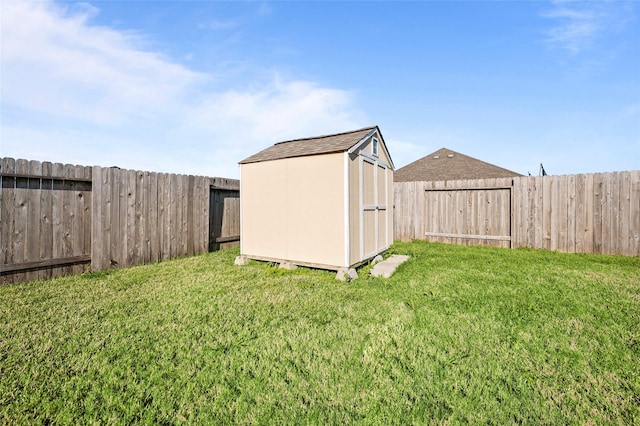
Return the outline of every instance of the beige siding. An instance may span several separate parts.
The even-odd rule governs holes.
[[[279,258],[286,258],[288,254],[286,240],[283,235],[283,229],[286,229],[287,219],[285,215],[287,202],[287,193],[283,190],[286,180],[286,168],[278,164],[287,160],[257,163],[241,165],[241,249],[244,254],[264,255],[268,252],[269,256]]]
[[[367,161],[363,161],[363,180],[364,206],[373,206],[377,204],[376,199],[375,172],[376,172],[375,165]]]
[[[337,153],[246,164],[241,165],[242,233],[242,253],[250,257],[269,258],[337,267],[345,266],[344,215],[344,153]]]

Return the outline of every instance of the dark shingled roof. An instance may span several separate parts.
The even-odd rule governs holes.
[[[419,181],[469,180],[474,179],[497,178],[521,176],[521,174],[505,169],[445,148],[439,150],[401,168],[394,172],[394,182]]]
[[[376,125],[365,128],[341,133],[287,141],[277,143],[239,162],[239,164],[243,164],[274,160],[288,158],[346,151],[363,139],[368,134],[372,131],[378,129]]]

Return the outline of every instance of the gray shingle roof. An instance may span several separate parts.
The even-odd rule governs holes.
[[[523,175],[456,152],[445,148],[439,150],[401,168],[394,172],[394,182],[415,181],[433,181],[456,180],[478,179],[512,177]]]
[[[275,144],[239,162],[239,164],[244,164],[288,158],[304,156],[347,151],[361,140],[373,130],[380,130],[375,126],[364,128],[347,132],[281,142]]]

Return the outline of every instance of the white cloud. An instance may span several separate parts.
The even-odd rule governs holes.
[[[86,7],[74,13],[54,4],[43,2],[16,2],[3,3],[2,28],[2,104],[20,107],[38,113],[104,124],[120,123],[157,113],[161,106],[179,96],[186,87],[204,77],[158,55],[138,48],[139,38],[134,35],[89,25],[89,18],[98,11]]]
[[[204,25],[204,27],[214,30],[226,30],[233,29],[239,26],[239,23],[232,20],[212,20]]]
[[[630,19],[629,12],[629,3],[622,1],[602,1],[592,2],[557,1],[552,2],[553,8],[542,13],[543,17],[553,20],[556,24],[547,31],[547,40],[552,46],[567,50],[575,55],[592,47],[595,41],[604,34],[622,30]]]
[[[149,49],[150,42],[139,34],[93,25],[90,19],[100,12],[91,5],[82,4],[70,7],[50,2],[16,2],[4,2],[1,23],[1,80],[0,155],[42,160],[117,166],[131,168],[235,177],[238,173],[236,163],[245,157],[279,140],[347,129],[369,123],[353,105],[353,94],[343,90],[324,87],[309,81],[284,81],[276,75],[258,82],[248,89],[225,87],[220,77],[197,72]]]
[[[305,130],[316,132],[339,130],[352,125],[362,117],[348,109],[352,102],[350,93],[341,90],[324,88],[305,81],[282,82],[276,77],[269,85],[249,91],[240,91],[232,90],[221,93],[210,94],[201,104],[196,105],[192,113],[190,122],[196,126],[214,131],[227,126],[236,133],[235,136],[253,139],[279,139],[300,136],[300,132]]]

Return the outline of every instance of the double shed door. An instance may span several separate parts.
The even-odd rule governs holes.
[[[388,247],[390,237],[388,224],[389,222],[389,204],[388,189],[390,184],[386,165],[381,163],[376,159],[362,156],[361,195],[361,258],[364,259],[375,255]]]

